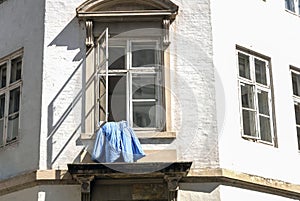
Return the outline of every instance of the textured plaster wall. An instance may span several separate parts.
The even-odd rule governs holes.
[[[197,0],[181,1],[178,0],[174,1],[179,7],[178,15],[171,27],[170,33],[171,37],[170,56],[172,107],[172,128],[177,131],[177,137],[176,141],[178,160],[194,161],[193,168],[205,167],[209,166],[213,167],[218,166],[219,161],[218,156],[218,140],[216,124],[216,118],[215,85],[214,70],[212,60],[212,39],[210,17],[210,6],[209,1],[203,0]]]
[[[71,185],[65,186],[51,186],[43,185],[45,186],[40,186],[23,190],[9,194],[0,197],[0,201],[51,201],[55,200],[56,201],[80,201],[81,199],[80,186]]]
[[[10,0],[8,1],[4,1],[0,6],[0,58],[12,53],[21,48],[24,48],[23,63],[23,79],[20,116],[20,138],[19,142],[8,146],[0,150],[0,179],[15,175],[22,172],[37,169],[38,167],[39,134],[40,130],[40,116],[41,112],[40,108],[41,100],[41,86],[43,38],[44,1],[36,0]]]
[[[76,9],[83,1],[75,0],[66,2],[58,0],[46,1],[45,23],[44,54],[43,89],[42,112],[40,155],[40,169],[55,168],[66,168],[66,164],[74,161],[82,147],[75,145],[81,131],[81,109],[82,99],[81,95],[82,79],[82,64],[85,53],[85,30],[76,17]]]
[[[289,65],[300,67],[299,50],[300,18],[295,15],[285,11],[284,1],[241,1],[231,0],[224,2],[212,0],[212,22],[213,28],[214,64],[216,69],[217,85],[216,83],[219,140],[220,148],[220,162],[222,167],[238,171],[262,176],[268,178],[273,178],[300,184],[299,170],[300,166],[300,157],[297,148],[297,139],[292,92],[292,85]],[[278,148],[271,146],[248,141],[241,138],[240,129],[240,122],[238,86],[237,76],[238,70],[236,63],[236,57],[235,46],[236,44],[270,57],[273,77],[274,98],[276,123],[276,128],[278,139]]]

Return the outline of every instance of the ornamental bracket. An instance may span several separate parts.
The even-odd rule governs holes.
[[[85,42],[86,46],[88,46],[89,47],[94,45],[93,29],[93,21],[87,21],[85,22],[86,28],[86,44]]]
[[[81,201],[90,201],[91,184],[91,183],[94,179],[94,176],[76,176],[75,178],[81,185]]]
[[[179,182],[182,177],[183,176],[165,176],[165,179],[167,183],[168,191],[168,201],[177,201],[177,196],[179,188]]]

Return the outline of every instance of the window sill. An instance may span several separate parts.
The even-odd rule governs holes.
[[[141,139],[175,139],[176,137],[176,132],[169,132],[171,131],[165,132],[156,132],[136,131],[135,133],[138,138]],[[82,133],[80,137],[81,140],[95,140],[96,138],[96,134],[94,133]]]
[[[252,138],[247,136],[242,136],[243,139],[249,141],[258,143],[267,145],[275,147],[274,143],[269,142],[261,140],[256,138]]]

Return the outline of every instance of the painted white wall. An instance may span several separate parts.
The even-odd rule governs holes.
[[[81,97],[82,81],[82,63],[85,56],[85,29],[76,17],[76,9],[83,1],[76,0],[65,2],[58,0],[46,1],[44,45],[43,76],[42,111],[41,133],[40,154],[40,169],[59,168],[66,168],[66,164],[74,161],[83,147],[81,146],[76,146],[76,142],[81,132],[81,111],[82,101]]]
[[[6,178],[17,174],[38,168],[39,133],[40,131],[40,122],[41,84],[42,65],[43,49],[43,37],[44,5],[44,1],[36,0],[10,0],[8,1],[4,1],[0,6],[0,58],[2,58],[9,54],[14,52],[20,48],[24,48],[23,63],[23,79],[20,116],[20,138],[19,142],[0,150],[0,179]]]
[[[178,201],[196,201],[194,200],[201,201],[219,201],[220,199],[220,188],[218,184],[216,183],[201,183],[203,184],[197,183],[185,183],[179,185],[178,197]]]
[[[170,30],[171,40],[170,50],[171,86],[172,99],[171,102],[172,111],[171,115],[172,121],[172,126],[177,132],[177,138],[175,142],[177,146],[177,157],[179,161],[185,160],[194,162],[194,168],[206,167],[209,166],[213,167],[218,166],[219,161],[218,156],[218,138],[216,124],[215,84],[214,71],[212,60],[212,41],[210,15],[210,6],[209,1],[203,0],[191,0],[187,1],[176,0],[172,1],[179,6],[179,11],[176,19],[173,23]]]
[[[51,201],[55,200],[56,201],[80,201],[81,199],[80,185],[66,185],[62,186],[43,185],[44,186],[39,186],[31,188],[26,189],[5,195],[0,197],[0,201]]]
[[[286,181],[296,183],[300,183],[300,178],[298,172],[300,165],[300,156],[297,149],[296,129],[292,96],[292,83],[289,68],[289,64],[300,67],[299,50],[298,45],[300,42],[299,36],[300,32],[300,21],[299,17],[288,12],[285,9],[284,1],[244,1],[231,0],[224,2],[216,1],[212,1],[212,15],[214,59],[217,81],[216,85],[217,101],[220,163],[221,167],[247,173]],[[273,77],[274,97],[277,137],[278,135],[278,148],[271,146],[248,141],[241,138],[240,127],[238,84],[237,78],[238,70],[236,63],[236,58],[235,45],[239,45],[267,56],[271,58],[272,73]]]
[[[254,201],[252,200],[259,201],[297,201],[294,199],[292,199],[280,196],[270,194],[244,189],[228,186],[223,186],[223,185],[218,188],[220,188],[220,192],[221,200],[224,201],[238,201],[242,199],[246,201]]]

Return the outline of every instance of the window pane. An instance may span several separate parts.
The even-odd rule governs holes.
[[[12,59],[11,66],[11,76],[10,83],[12,83],[21,79],[21,75],[22,61],[22,57],[19,57],[17,58],[13,60]]]
[[[256,131],[256,125],[255,116],[255,112],[251,111],[243,110],[243,115],[242,113],[243,119],[243,131],[244,133],[242,134],[255,137],[257,136]]]
[[[295,110],[295,114],[296,122],[297,125],[300,125],[300,105],[296,104],[294,106]]]
[[[295,12],[294,0],[285,0],[285,8],[293,12]]]
[[[263,61],[256,59],[255,60],[255,72],[256,82],[264,85],[267,85],[267,76],[266,72],[267,68],[266,67],[266,63]]]
[[[153,128],[157,127],[156,124],[156,110],[157,110],[155,102],[134,102],[133,105],[133,121],[134,127],[141,127],[143,128],[148,127]]]
[[[270,120],[269,118],[260,116],[260,130],[261,140],[269,142],[272,142],[272,138],[270,126]]]
[[[9,103],[9,114],[11,114],[19,111],[20,97],[20,88],[17,88],[15,89],[11,91],[10,90]]]
[[[293,90],[293,94],[297,96],[300,96],[300,90],[299,92],[300,88],[300,75],[292,72],[292,82]]]
[[[149,66],[154,67],[152,66],[157,66],[156,51],[156,43],[152,42],[133,42],[132,45],[132,67],[145,67]]]
[[[245,84],[243,85],[245,86],[241,85],[241,95],[242,103],[242,107],[247,108],[255,109],[254,108],[254,97],[253,86]]]
[[[134,74],[132,80],[132,87],[133,99],[156,99],[156,75],[140,75]]]
[[[298,146],[298,150],[300,150],[300,129],[298,126],[297,129],[297,134]]]
[[[108,84],[109,82],[108,91],[109,96],[108,99],[108,103],[109,101],[108,108],[108,113],[109,111],[108,120],[111,121],[119,121],[126,120],[126,76],[109,76]]]
[[[7,74],[7,68],[6,64],[2,65],[0,67],[0,80],[1,78],[0,83],[0,88],[2,88],[6,86],[6,81],[7,77],[6,72]]]
[[[259,92],[257,93],[258,95],[258,100],[259,112],[260,114],[269,115],[269,108],[268,101],[269,103],[268,99],[269,101],[268,97],[268,93],[264,91]]]
[[[0,118],[1,120],[4,116],[5,106],[5,96],[3,93],[0,97]]]
[[[119,47],[111,47],[110,45],[109,50],[109,69],[125,69],[126,65],[126,59],[125,61],[126,55],[126,48],[121,46]]]
[[[249,56],[239,53],[238,54],[239,70],[239,76],[249,79],[250,79],[250,71],[249,60]]]
[[[16,139],[18,135],[19,119],[19,113],[15,113],[17,114],[10,115],[8,118],[8,125],[7,142],[8,142],[12,141]]]
[[[0,146],[3,146],[4,145],[3,140],[3,131],[4,133],[3,129],[4,125],[4,121],[2,118],[0,121]]]

